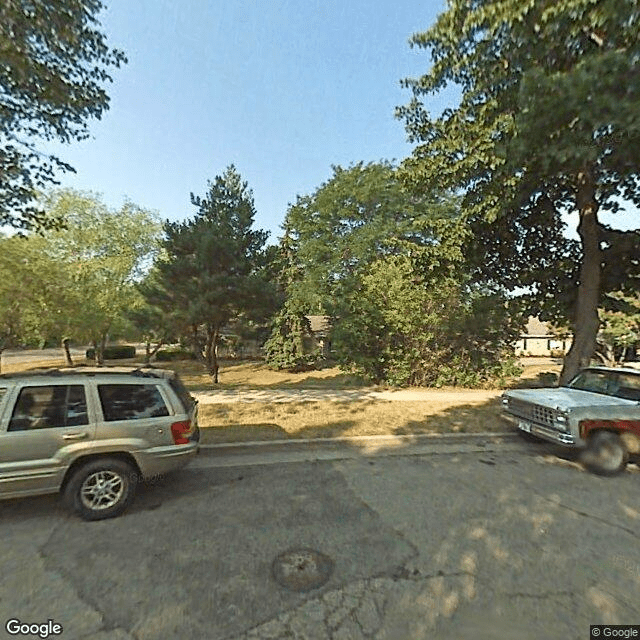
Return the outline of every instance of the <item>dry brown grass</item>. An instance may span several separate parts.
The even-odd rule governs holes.
[[[274,389],[324,389],[328,390],[349,389],[371,386],[365,379],[343,372],[337,366],[320,370],[297,373],[270,370],[263,362],[223,362],[220,369],[218,385],[213,385],[210,377],[203,369],[202,365],[193,361],[178,361],[167,363],[158,363],[153,365],[176,370],[186,384],[192,391],[236,389],[241,390],[273,388]],[[524,370],[521,376],[511,381],[508,386],[536,386],[540,384],[538,374],[545,372],[559,373],[562,365],[550,364],[524,365]],[[451,387],[451,391],[463,391],[463,389]]]
[[[363,378],[343,372],[337,367],[298,373],[270,370],[262,361],[221,361],[218,386],[213,384],[210,377],[199,362],[189,360],[153,363],[154,367],[176,370],[191,391],[217,390],[276,389],[324,389],[328,390],[351,389],[370,386]],[[525,365],[523,375],[512,381],[508,386],[527,386],[539,384],[538,374],[545,372],[559,373],[562,366],[554,364]],[[2,373],[20,372],[35,368],[52,367],[65,367],[65,362],[62,356],[58,359],[18,364],[2,361]],[[105,366],[140,366],[144,363],[140,356],[134,359],[108,361]],[[76,358],[75,365],[88,364],[87,360]],[[464,391],[458,388],[451,388],[452,391]]]
[[[349,402],[335,401],[270,403],[233,403],[204,405],[199,408],[204,443],[300,438],[428,433],[470,433],[504,431],[506,426],[500,416],[500,398],[480,399],[459,388],[445,398],[418,402],[370,400]],[[364,381],[344,374],[336,368],[298,374],[269,371],[263,364],[245,363],[228,366],[221,373],[221,389],[290,388],[340,389],[364,386]],[[523,374],[509,386],[536,386],[540,384],[538,374],[546,372],[559,373],[561,366],[552,364],[525,365]],[[199,377],[200,389],[212,387],[209,382]],[[183,377],[190,382],[189,378],[182,372]]]
[[[380,400],[259,403],[235,403],[200,405],[200,423],[203,428],[203,443],[300,438],[427,433],[469,433],[503,431],[506,424],[500,419],[500,398],[483,399],[457,387],[443,399],[439,397],[428,401],[398,401]],[[332,368],[301,373],[271,371],[262,362],[223,362],[220,371],[220,385],[214,386],[200,363],[192,361],[177,361],[153,365],[176,370],[192,392],[215,389],[324,389],[328,390],[351,389],[366,386],[366,381]],[[540,386],[538,374],[546,372],[560,373],[560,365],[550,364],[526,365],[523,374],[508,386]],[[3,372],[21,371],[44,366],[63,366],[63,358],[55,361],[3,366]],[[141,359],[114,361],[106,364],[140,365]]]
[[[500,408],[499,398],[475,403],[463,400],[462,394],[460,400],[451,399],[445,402],[419,402],[368,400],[347,402],[337,401],[266,403],[233,403],[200,405],[200,424],[203,428],[203,439],[204,443],[299,438],[427,433],[473,433],[504,430],[505,426],[499,416]]]
[[[35,369],[48,368],[60,368],[67,365],[63,356],[59,359],[51,359],[39,361],[37,363],[31,362],[23,363],[7,362],[3,360],[1,373],[19,373]]]
[[[299,373],[294,373],[270,370],[263,362],[256,361],[248,362],[222,362],[219,373],[219,384],[214,387],[210,377],[199,363],[181,361],[158,365],[178,371],[187,385],[194,390],[214,389],[254,389],[258,388],[323,389],[345,389],[362,387],[367,385],[365,380],[343,372],[336,367]]]

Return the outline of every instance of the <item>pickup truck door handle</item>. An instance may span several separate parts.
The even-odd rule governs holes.
[[[62,435],[62,439],[65,440],[79,440],[87,437],[89,433],[85,432],[72,432],[70,433],[66,433]]]

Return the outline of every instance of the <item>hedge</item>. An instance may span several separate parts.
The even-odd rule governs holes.
[[[195,356],[192,350],[184,349],[171,349],[169,350],[161,350],[156,353],[155,357],[156,361],[161,361],[190,360],[194,360]]]
[[[136,354],[136,347],[132,345],[116,345],[104,347],[103,355],[104,359],[125,359],[134,358]],[[91,360],[95,360],[95,349],[89,348],[86,352],[86,359]]]

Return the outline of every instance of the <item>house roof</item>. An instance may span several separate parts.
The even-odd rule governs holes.
[[[551,331],[549,325],[545,322],[541,321],[536,317],[530,315],[525,327],[524,334],[532,337],[537,336],[541,337],[551,335]]]
[[[539,320],[539,318],[530,315],[522,335],[524,337],[529,337],[533,338],[537,337],[544,338],[562,338],[566,336],[566,332],[553,326],[552,324]]]
[[[330,323],[330,316],[322,315],[308,315],[306,316],[310,323],[310,328],[313,333],[323,333],[325,334],[329,332],[331,324]]]

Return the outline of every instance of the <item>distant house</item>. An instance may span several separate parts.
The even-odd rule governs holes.
[[[525,330],[516,344],[516,355],[521,356],[563,356],[569,350],[572,340],[568,337],[564,337],[552,328],[548,323],[540,321],[537,317],[530,316],[527,323]]]
[[[329,356],[331,351],[331,317],[324,315],[307,315],[306,317],[309,322],[312,336],[312,343],[311,348],[319,348],[325,358]]]
[[[516,356],[532,356],[561,357],[568,351],[571,345],[571,338],[562,336],[547,323],[541,321],[535,317],[531,316],[528,321],[525,330],[516,343]],[[310,325],[311,335],[305,348],[311,351],[319,347],[324,357],[329,357],[331,350],[331,317],[324,315],[307,315]]]

